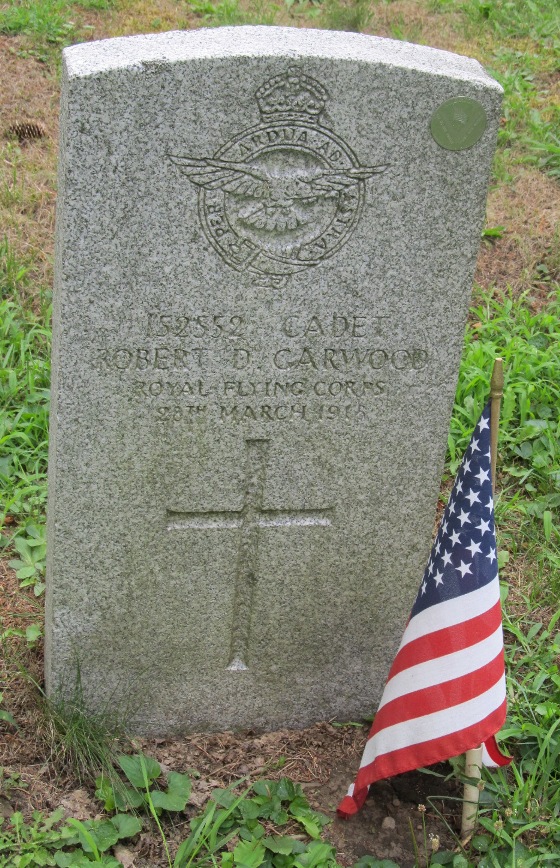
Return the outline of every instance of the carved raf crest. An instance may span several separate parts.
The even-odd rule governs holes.
[[[169,155],[169,159],[199,188],[199,214],[205,235],[222,258],[236,270],[251,272],[261,283],[281,287],[289,275],[317,265],[337,252],[348,240],[357,223],[363,206],[366,180],[386,170],[386,165],[362,167],[350,147],[321,121],[328,94],[323,85],[293,67],[268,81],[255,93],[262,122],[227,142],[211,157],[203,158]]]

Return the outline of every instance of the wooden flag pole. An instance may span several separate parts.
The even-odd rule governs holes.
[[[475,829],[480,790],[478,784],[481,778],[482,760],[482,745],[465,752],[465,776],[473,781],[464,785],[461,831],[461,840],[463,845],[469,841]],[[491,402],[490,425],[490,452],[492,491],[494,496],[495,492],[498,436],[501,400],[503,393],[504,378],[503,371],[503,362],[502,358],[496,358],[494,364],[491,380],[490,394]]]
[[[503,361],[501,358],[496,358],[494,364],[491,380],[490,394],[491,400],[490,436],[491,440],[490,446],[491,458],[491,470],[492,492],[495,498],[496,478],[497,451],[500,410],[504,384]]]

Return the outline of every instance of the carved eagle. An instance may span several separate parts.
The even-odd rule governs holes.
[[[210,190],[221,189],[228,193],[256,201],[243,205],[238,212],[240,220],[250,226],[270,231],[295,229],[309,222],[313,218],[304,211],[300,204],[313,204],[321,198],[333,198],[342,191],[388,169],[387,165],[351,168],[342,171],[314,169],[289,169],[283,174],[277,174],[252,164],[209,158],[198,159],[169,155],[170,160],[197,186]]]

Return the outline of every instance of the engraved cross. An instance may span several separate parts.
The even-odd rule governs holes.
[[[240,538],[236,568],[232,626],[228,669],[234,671],[247,670],[247,666],[253,605],[258,573],[258,549],[260,528],[330,526],[335,507],[294,510],[263,509],[263,504],[266,469],[270,441],[262,439],[251,439],[246,441],[246,464],[242,507],[237,510],[187,512],[167,509],[167,529],[171,531],[191,529],[240,529]]]

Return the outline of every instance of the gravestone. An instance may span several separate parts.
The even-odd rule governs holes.
[[[298,725],[326,719],[355,719],[374,711],[428,556],[502,92],[476,61],[437,50],[361,35],[281,28],[243,27],[118,38],[65,49],[57,241],[48,543],[47,684],[50,695],[74,691],[78,674],[89,707],[117,709],[141,733]]]

